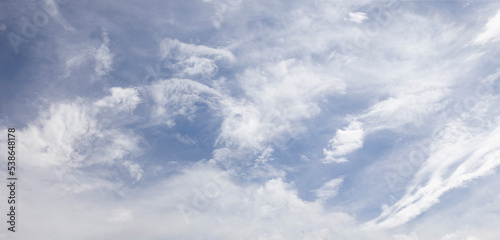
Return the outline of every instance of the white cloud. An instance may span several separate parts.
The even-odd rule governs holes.
[[[349,19],[349,21],[356,23],[361,23],[368,18],[364,12],[350,12],[348,13]]]
[[[413,94],[407,94],[389,98],[373,105],[365,114],[361,115],[358,119],[365,122],[368,127],[369,132],[375,131],[381,129],[396,129],[406,124],[411,123],[416,125],[420,125],[424,122],[425,118],[438,111],[444,108],[446,103],[443,99],[447,95],[447,91],[438,89],[439,90],[429,90]]]
[[[191,76],[200,74],[204,76],[214,76],[217,72],[218,68],[215,62],[223,60],[230,63],[235,61],[235,57],[229,50],[222,48],[213,48],[202,45],[197,45],[185,43],[176,39],[164,38],[160,45],[160,55],[162,59],[174,61],[173,63],[167,63],[168,67],[172,68],[176,73],[178,77]]]
[[[313,191],[316,195],[318,201],[323,202],[336,196],[337,196],[340,187],[343,181],[343,178],[335,178],[323,184],[323,186]]]
[[[79,66],[88,60],[90,56],[89,52],[87,52],[87,50],[82,50],[80,51],[85,51],[84,53],[76,53],[76,56],[71,55],[68,60],[66,60],[65,66],[66,70],[65,77],[67,77],[71,75],[72,70]],[[73,51],[75,50],[73,49],[72,49]]]
[[[243,2],[243,0],[203,0],[203,2],[210,3],[213,5],[215,11],[213,16],[211,17],[213,25],[215,28],[219,29],[227,16],[228,15],[236,11]]]
[[[238,149],[238,152],[251,151],[263,151],[267,145],[274,141],[279,141],[285,137],[299,134],[302,130],[301,121],[315,116],[320,113],[318,102],[324,100],[326,96],[333,94],[342,94],[344,90],[344,85],[342,81],[328,76],[315,67],[294,59],[290,59],[282,62],[272,64],[268,66],[248,69],[238,78],[245,95],[243,99],[224,98],[222,104],[225,118],[221,127],[221,132],[217,142],[221,149],[215,151],[217,157],[224,148]]]
[[[71,46],[71,48],[64,46],[58,49],[60,56],[65,59],[65,72],[64,77],[66,78],[71,76],[74,71],[88,64],[93,67],[93,71],[90,75],[91,83],[107,75],[113,70],[114,58],[114,54],[110,48],[110,40],[107,31],[103,31],[101,35],[102,39],[100,43],[87,43]]]
[[[204,42],[197,45],[169,38],[162,40],[159,52],[163,66],[171,70],[172,78],[159,80],[141,88],[111,87],[107,95],[94,101],[84,98],[53,103],[34,120],[19,130],[20,156],[24,164],[24,211],[20,212],[23,223],[22,239],[33,239],[58,225],[56,239],[136,238],[157,239],[374,239],[416,240],[418,235],[421,239],[491,239],[498,234],[498,202],[490,200],[481,206],[470,207],[479,200],[468,200],[451,211],[442,196],[452,189],[471,185],[471,181],[492,174],[499,162],[498,100],[480,101],[473,111],[456,113],[450,104],[457,99],[462,99],[471,79],[485,75],[483,63],[494,60],[494,54],[464,47],[472,38],[478,45],[497,41],[497,15],[487,23],[481,35],[468,27],[469,16],[482,12],[468,9],[463,18],[449,20],[449,10],[423,11],[415,4],[400,6],[401,13],[389,8],[386,3],[335,1],[294,2],[285,6],[278,2],[255,1],[235,13],[241,1],[208,1],[216,6],[216,27],[225,27],[209,33],[195,23],[205,22],[211,13],[201,12],[166,22],[163,10],[159,22],[137,22],[153,28],[180,27],[184,18],[192,20],[181,39]],[[361,149],[366,135],[398,132],[398,146],[411,143],[409,139],[423,140],[429,133],[445,124],[446,132],[433,140],[431,152],[424,165],[418,167],[405,192],[390,192],[391,200],[380,216],[365,225],[383,230],[371,231],[360,229],[355,216],[366,217],[382,197],[365,192],[358,186],[363,185],[375,192],[390,191],[371,182],[370,167],[384,164],[386,156],[400,150],[380,149],[383,156],[365,165],[366,160],[334,171],[348,171],[349,196],[336,196],[344,178],[332,179],[313,191],[318,199],[312,202],[301,199],[303,192],[310,193],[309,178],[332,173],[324,166],[308,159],[321,156],[321,148],[308,133],[336,133],[324,150],[324,162],[347,162],[346,155]],[[198,110],[207,106],[221,125],[215,148],[211,160],[184,159],[152,167],[142,163],[141,137],[134,133],[138,117],[142,128],[164,123],[172,129],[182,117],[195,122]],[[126,47],[120,39],[129,35],[118,29],[114,18],[112,22],[100,21],[115,38],[112,45],[105,31],[100,44],[67,44],[68,48],[79,47],[65,56],[67,75],[87,61],[96,77],[103,77],[116,68],[114,49]],[[197,145],[197,138],[169,129],[173,133],[170,137],[189,145]],[[131,61],[154,50],[141,48],[142,42],[126,52]],[[245,167],[223,164],[227,172],[209,165],[251,160]],[[337,130],[333,127],[345,115],[354,116],[348,126]],[[378,25],[377,10],[389,11],[388,22]],[[176,29],[154,32],[154,38],[177,35]],[[137,11],[125,0],[116,14]],[[483,196],[492,196],[498,184],[490,184]],[[420,127],[417,134],[406,132],[406,124]],[[289,172],[299,173],[294,176],[300,189],[287,179]],[[84,28],[95,30],[97,26],[81,26],[82,36],[91,35]],[[360,45],[356,33],[365,34],[366,45]],[[381,28],[368,33],[365,26],[372,23]],[[415,218],[433,206],[439,207],[420,218]],[[302,174],[302,166],[313,169],[313,174]],[[333,205],[325,205],[333,196],[340,200]],[[195,7],[182,9],[189,13],[201,11]],[[317,145],[315,152],[299,147]],[[370,11],[370,22],[360,9]],[[185,206],[188,212],[180,213],[179,206]],[[346,24],[346,16],[353,22],[361,24]],[[140,36],[147,44],[150,36]],[[489,83],[496,87],[495,76]],[[66,43],[64,37],[57,43]],[[210,35],[210,39],[197,39]],[[202,77],[205,84],[197,82]]]
[[[450,234],[446,234],[441,240],[456,240],[460,239],[471,240],[479,240],[479,238],[471,236],[469,236],[465,237],[463,231],[458,231],[458,232]]]
[[[221,189],[216,197],[210,198],[205,194],[207,203],[205,208],[198,210],[193,204],[195,199],[203,199],[202,194],[193,194],[193,203],[189,199],[184,204],[186,208],[191,207],[192,212],[185,212],[189,220],[188,227],[194,227],[203,231],[199,233],[192,232],[191,238],[205,235],[205,238],[232,239],[334,239],[340,236],[361,236],[365,233],[358,232],[351,224],[352,219],[348,215],[341,213],[326,213],[319,203],[304,201],[297,197],[297,193],[292,184],[287,184],[281,179],[271,179],[261,185],[237,186],[229,181],[227,186]],[[203,193],[203,183],[198,189]],[[211,181],[205,180],[206,186]],[[229,179],[222,178],[224,182]]]
[[[412,182],[407,188],[407,192],[402,198],[392,205],[385,208],[379,217],[367,223],[367,227],[391,228],[406,223],[439,202],[439,198],[446,192],[454,188],[463,187],[472,180],[492,174],[497,166],[500,165],[500,145],[493,140],[500,137],[500,128],[488,127],[484,129],[465,125],[464,120],[459,120],[449,123],[442,137],[434,141],[432,152],[424,165],[420,168]]]
[[[180,76],[193,76],[199,74],[206,76],[211,76],[215,75],[218,70],[217,66],[213,60],[207,58],[203,58],[192,56],[187,59],[180,61],[171,66],[174,69],[178,72]]]
[[[170,126],[176,125],[173,118],[177,116],[184,116],[188,119],[192,119],[195,115],[197,108],[196,104],[203,103],[215,109],[219,104],[221,96],[218,91],[208,86],[189,79],[178,79],[174,78],[161,80],[146,87],[146,92],[152,99],[155,104],[151,113],[152,121],[156,123],[165,123]]]
[[[490,19],[484,27],[482,31],[473,41],[474,44],[485,44],[489,42],[495,42],[499,40],[500,38],[500,11],[498,11],[495,16]]]
[[[363,146],[364,132],[362,127],[362,123],[356,120],[352,120],[348,126],[342,130],[341,129],[337,130],[336,135],[330,140],[328,145],[329,149],[325,148],[323,150],[325,157],[322,161],[324,163],[338,162],[336,163],[346,162],[347,160],[344,156],[362,147]]]
[[[110,219],[107,221],[111,222],[122,223],[129,222],[133,220],[133,215],[131,211],[126,209],[117,209],[113,211],[112,211]]]
[[[122,164],[128,169],[130,175],[136,182],[142,179],[144,172],[140,165],[136,163],[131,163],[130,161],[126,161]]]
[[[59,10],[59,8],[65,4],[64,1],[50,0],[45,0],[38,2],[43,9],[53,18],[67,31],[69,31],[75,33],[76,29],[68,23],[68,22],[61,14]]]
[[[182,135],[178,133],[177,133],[174,135],[175,139],[176,139],[181,142],[188,145],[195,145],[197,142],[197,140],[187,135]],[[171,127],[170,125],[169,127]]]
[[[311,161],[307,156],[303,155],[302,156],[301,154],[300,159],[305,162],[310,162]]]
[[[25,153],[26,160],[26,164],[38,166],[57,165],[70,161],[78,161],[80,157],[73,155],[74,145],[77,139],[86,134],[91,135],[95,133],[97,125],[95,120],[82,107],[79,103],[70,103],[68,104],[53,104],[47,111],[42,113],[38,120],[34,123],[30,123],[26,128],[20,131],[27,138],[21,144],[26,146],[27,150]]]
[[[394,235],[393,238],[395,240],[419,240],[419,239],[414,231],[413,233],[412,231],[411,235],[401,235],[403,234]]]
[[[109,48],[110,42],[110,40],[106,31],[105,30],[102,34],[103,41],[101,45],[90,53],[90,55],[94,57],[95,65],[94,70],[97,77],[98,78],[103,76],[107,74],[112,70],[113,64],[113,57],[114,57]]]
[[[116,164],[120,167],[120,162],[128,158],[136,156],[142,151],[138,146],[140,138],[129,131],[122,129],[121,118],[130,114],[140,100],[135,89],[112,88],[111,95],[93,102],[86,99],[78,99],[72,102],[51,104],[49,108],[40,112],[39,117],[22,129],[17,130],[24,140],[19,143],[25,150],[21,153],[24,159],[24,164],[30,168],[36,168],[56,171],[56,176],[60,178],[64,176],[68,177],[67,173],[72,173],[77,179],[87,181],[83,182],[74,181],[75,186],[66,187],[77,191],[92,189],[94,184],[105,186],[109,185],[98,180],[93,176],[88,177],[78,174],[78,169],[90,166],[107,166]],[[122,164],[130,171],[131,177],[138,181],[142,176],[142,170],[134,163],[129,161]],[[95,174],[101,174],[100,170]]]
[[[26,176],[25,181],[30,183],[31,188],[23,196],[23,201],[26,205],[25,210],[19,212],[26,225],[19,233],[20,238],[29,239],[38,234],[44,233],[47,228],[56,224],[60,230],[52,239],[66,239],[70,236],[79,236],[75,239],[85,239],[97,236],[108,236],[113,239],[134,238],[141,237],[151,239],[157,238],[222,239],[329,239],[370,236],[374,239],[386,239],[384,233],[371,234],[360,231],[356,228],[354,219],[345,213],[337,212],[327,212],[318,202],[308,202],[299,198],[293,184],[286,183],[281,179],[272,179],[260,184],[239,185],[233,182],[230,174],[204,164],[196,164],[175,175],[159,179],[140,188],[124,186],[107,189],[88,189],[84,191],[60,192],[60,183],[47,178],[40,180],[36,185],[30,182],[38,178]],[[65,217],[72,216],[70,221]],[[41,217],[47,221],[39,221]]]
[[[225,59],[230,61],[234,61],[235,59],[234,55],[228,50],[224,49],[218,49],[209,47],[202,45],[197,45],[180,42],[179,40],[175,39],[166,38],[161,42],[160,49],[160,54],[163,59],[170,58],[178,60],[183,60],[188,59],[194,56],[209,58],[216,60],[220,60]]]
[[[103,98],[93,103],[96,107],[109,108],[119,111],[124,111],[122,110],[129,111],[134,110],[141,101],[138,90],[131,88],[112,87],[110,90],[111,95]]]
[[[151,97],[155,104],[151,116],[154,124],[163,123],[170,127],[175,126],[174,118],[177,116],[184,116],[191,120],[193,119],[200,103],[206,104],[214,110],[220,110],[224,96],[220,93],[220,90],[210,85],[218,85],[217,81],[212,82],[205,84],[189,79],[183,78],[172,78],[170,79],[162,79],[151,84],[145,87],[145,94]],[[185,43],[176,39],[164,38],[160,45],[160,56],[166,62],[166,66],[174,71],[174,76],[181,77],[196,77],[196,75],[208,76],[212,77],[217,73],[218,67],[216,63],[219,61],[224,61],[228,63],[235,61],[235,57],[229,50],[222,48],[213,48],[202,45],[197,45]]]

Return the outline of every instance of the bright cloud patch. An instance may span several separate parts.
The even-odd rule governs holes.
[[[329,141],[329,149],[325,148],[323,150],[325,157],[322,161],[324,163],[338,162],[336,163],[346,162],[347,160],[344,156],[362,147],[363,145],[364,132],[361,123],[355,120],[353,120],[346,128],[337,130],[335,137]]]
[[[481,33],[474,39],[473,43],[478,44],[484,44],[490,42],[494,42],[500,39],[500,12],[498,12],[495,16],[490,19],[484,27]]]
[[[103,32],[102,36],[103,40],[102,44],[96,49],[90,53],[94,58],[95,63],[95,67],[94,67],[97,77],[100,77],[105,75],[111,71],[112,69],[113,59],[113,55],[110,50],[109,48],[110,40],[108,36],[107,32]]]
[[[348,17],[349,15],[349,21],[356,23],[361,23],[368,18],[364,12],[349,12]]]
[[[180,76],[193,76],[199,74],[207,76],[212,76],[216,73],[218,69],[215,61],[222,60],[232,62],[235,60],[235,56],[229,51],[225,49],[218,49],[200,45],[187,44],[175,39],[167,39],[169,38],[163,40],[160,46],[160,52],[162,59],[174,61],[172,62],[168,62],[169,68],[173,69]]]
[[[343,178],[337,178],[331,180],[327,182],[321,187],[318,189],[314,190],[315,193],[319,201],[325,201],[336,196],[343,181]]]

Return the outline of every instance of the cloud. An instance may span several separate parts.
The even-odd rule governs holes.
[[[112,216],[109,220],[110,222],[114,222],[121,223],[128,222],[133,220],[133,216],[132,212],[126,209],[116,209],[112,215],[110,216]]]
[[[131,111],[135,109],[141,100],[138,90],[132,88],[110,87],[111,96],[107,96],[95,102],[94,101],[94,105],[100,108],[108,108],[112,109],[116,111]]]
[[[213,16],[211,17],[213,25],[215,28],[219,29],[224,21],[226,17],[226,15],[230,14],[236,11],[243,2],[243,0],[203,0],[203,2],[207,3],[211,3],[213,6],[215,11]]]
[[[396,129],[408,123],[420,125],[424,122],[426,117],[443,109],[445,104],[444,98],[447,94],[448,91],[439,89],[437,90],[429,90],[413,94],[408,94],[395,97],[391,97],[375,104],[364,114],[359,117],[359,121],[365,121],[369,132],[381,129]]]
[[[167,61],[168,67],[175,71],[178,77],[189,76],[194,76],[200,74],[204,76],[212,76],[216,74],[218,69],[216,62],[223,60],[230,63],[235,61],[235,57],[229,50],[222,48],[213,48],[202,45],[197,45],[185,43],[176,39],[164,38],[160,45],[160,52],[161,58]]]
[[[107,74],[112,70],[113,62],[113,55],[110,50],[109,48],[110,40],[106,31],[105,30],[102,34],[103,41],[101,45],[90,53],[90,55],[94,57],[95,65],[94,70],[97,78],[101,77]]]
[[[182,116],[192,120],[198,107],[195,105],[203,103],[213,108],[217,108],[220,103],[221,95],[217,90],[206,85],[189,79],[180,79],[174,78],[172,79],[164,79],[151,84],[145,88],[145,93],[153,100],[154,106],[151,113],[152,121],[157,124],[160,123],[165,123],[170,126],[175,126],[174,117],[178,116]]]
[[[247,69],[243,74],[238,77],[241,86],[245,93],[240,99],[224,98],[222,105],[224,106],[223,113],[225,117],[221,127],[221,132],[216,143],[223,149],[238,149],[238,151],[261,151],[273,141],[279,141],[284,138],[299,134],[302,130],[301,121],[312,118],[321,112],[317,104],[331,94],[342,94],[344,90],[344,85],[342,81],[328,76],[318,71],[313,71],[314,67],[293,59],[287,60],[261,67]],[[216,156],[221,156],[221,150],[216,150]]]
[[[335,162],[339,163],[348,161],[344,156],[362,147],[363,146],[364,132],[362,127],[362,123],[356,120],[352,120],[348,126],[342,130],[341,129],[337,130],[336,134],[329,142],[329,149],[325,148],[324,147],[323,151],[325,158],[321,160],[324,163],[330,163]]]
[[[474,240],[479,240],[477,239],[479,238],[470,236],[464,237],[462,232],[460,230],[459,232],[450,234],[446,234],[441,240],[452,240],[457,239]]]
[[[15,92],[16,99],[2,104],[1,128],[8,124],[19,126],[19,151],[23,179],[20,239],[30,239],[56,232],[53,239],[295,239],[473,239],[494,239],[498,234],[498,174],[494,174],[499,163],[497,93],[496,52],[470,46],[497,42],[498,36],[493,27],[498,22],[495,15],[479,34],[472,26],[485,9],[495,9],[491,3],[468,6],[453,3],[442,5],[398,2],[338,1],[247,2],[220,0],[164,2],[156,0],[143,4],[125,0],[119,4],[78,2],[65,19],[78,27],[78,36],[63,34],[48,26],[45,35],[29,41],[33,44],[19,60],[6,59],[10,80],[5,82],[6,92]],[[381,180],[383,171],[404,161],[414,144],[432,140],[426,155],[405,178],[403,189],[389,189]],[[157,69],[167,70],[150,82],[141,82],[148,61],[157,61]],[[486,93],[479,98],[469,92],[477,90],[474,80],[488,76]],[[370,156],[371,161],[354,161],[340,165],[324,165],[333,162],[344,162],[355,151],[359,157]],[[374,147],[363,147],[371,139],[385,141]],[[17,103],[30,105],[36,112],[17,109]],[[16,12],[16,7],[1,8],[2,13]],[[23,114],[39,112],[30,120]],[[31,88],[32,83],[24,79],[43,82]],[[199,128],[210,136],[200,138]],[[8,28],[15,18],[4,20]],[[164,138],[153,144],[156,134]],[[99,34],[101,42],[92,42]],[[374,218],[381,204],[383,210]],[[93,81],[104,77],[109,81]],[[346,126],[338,126],[347,118]]]
[[[197,142],[197,140],[187,135],[182,135],[178,133],[174,135],[175,139],[176,139],[181,142],[185,144],[191,145],[195,145]]]
[[[412,231],[411,235],[401,235],[403,234],[394,235],[393,238],[395,240],[419,240],[419,239],[414,231],[413,233]]]
[[[348,13],[349,19],[349,21],[360,24],[361,23],[368,18],[364,12],[350,12]]]
[[[20,238],[27,239],[57,224],[61,230],[52,239],[65,239],[69,236],[75,236],[79,239],[105,236],[113,239],[134,238],[141,236],[148,238],[173,238],[244,239],[333,239],[347,237],[360,237],[369,235],[356,229],[354,219],[345,213],[337,212],[326,212],[319,203],[305,201],[299,198],[293,185],[278,178],[269,180],[262,184],[241,185],[233,182],[231,174],[206,164],[199,163],[183,169],[180,173],[167,177],[160,178],[141,187],[117,186],[107,189],[88,188],[83,191],[60,192],[61,183],[47,177],[36,184],[31,183],[33,176],[26,176],[25,182],[30,182],[30,191],[23,195],[23,201],[26,205],[25,211],[19,212],[26,225],[19,233]],[[384,239],[384,234],[379,232],[378,236],[371,234],[373,239]],[[70,222],[65,218],[68,214],[72,217]],[[45,221],[39,221],[39,216],[44,216]],[[160,227],[167,223],[169,227]],[[195,228],[198,231],[187,231]]]
[[[113,164],[129,157],[137,155],[140,151],[138,147],[139,137],[123,129],[118,118],[131,114],[140,100],[135,89],[124,89],[119,87],[111,89],[112,94],[94,102],[84,99],[78,99],[72,102],[64,103],[52,103],[48,109],[41,111],[38,118],[24,128],[17,131],[27,139],[19,144],[27,150],[22,152],[27,166],[41,168],[57,169],[64,171],[95,165],[102,165]],[[140,170],[131,163],[126,167],[131,168],[133,177],[138,179]]]
[[[214,185],[214,190],[216,185],[223,186],[216,181],[208,179],[196,189],[200,190],[192,193],[192,198],[182,204],[185,216],[189,218],[188,226],[197,228],[204,232],[190,232],[189,237],[204,236],[208,238],[227,239],[331,239],[346,236],[362,236],[366,233],[359,232],[351,225],[353,220],[348,215],[341,213],[327,212],[316,202],[308,202],[298,198],[297,193],[292,184],[285,183],[283,179],[276,178],[267,181],[261,185],[236,186],[230,181],[210,198],[210,194],[203,193],[204,186]],[[194,204],[203,199],[207,202],[201,206]],[[220,182],[230,180],[222,176]],[[206,174],[196,173],[201,176]]]
[[[91,83],[109,74],[113,69],[114,60],[115,54],[111,51],[110,46],[111,43],[107,31],[102,31],[101,36],[102,40],[98,43],[85,43],[74,46],[71,48],[64,48],[58,49],[60,53],[61,57],[65,59],[65,73],[63,77],[67,78],[75,74],[75,71],[86,66],[91,66],[93,71],[90,74]]]
[[[367,227],[391,228],[406,223],[439,202],[439,198],[446,192],[455,188],[463,187],[472,180],[493,174],[495,169],[500,163],[499,159],[500,153],[498,144],[492,140],[500,136],[500,128],[495,128],[491,127],[483,129],[466,125],[464,120],[457,120],[448,124],[442,136],[434,140],[433,145],[432,153],[428,158],[423,166],[418,171],[403,197],[395,203],[385,208],[379,217],[367,223]]]
[[[78,156],[72,156],[75,141],[83,135],[86,134],[92,135],[96,127],[96,121],[77,103],[71,103],[67,104],[53,104],[48,111],[42,113],[38,120],[34,123],[29,124],[25,129],[20,131],[26,136],[29,136],[26,141],[21,144],[26,144],[29,150],[26,153],[26,163],[42,166],[47,165],[57,165],[68,161],[77,160]],[[39,160],[36,159],[39,154],[41,155]]]
[[[128,161],[126,161],[122,164],[128,169],[130,175],[136,182],[142,179],[144,172],[140,165],[136,163],[132,163]]]
[[[202,103],[216,111],[222,108],[222,102],[225,97],[216,86],[218,82],[203,83],[187,78],[171,78],[169,79],[161,79],[144,86],[144,94],[148,95],[153,101],[155,105],[151,115],[152,121],[156,124],[162,122],[173,128],[175,124],[174,118],[177,116],[184,116],[191,121],[199,107],[197,105]],[[180,77],[192,77],[196,78],[197,75],[212,77],[216,74],[218,69],[217,62],[224,61],[231,63],[235,60],[234,56],[229,50],[221,48],[217,49],[201,45],[187,44],[175,39],[166,38],[161,41],[160,48],[160,54],[168,68],[174,72],[173,76]]]
[[[316,195],[318,201],[323,202],[336,196],[337,196],[340,186],[343,182],[343,178],[335,178],[323,184],[323,186],[313,191]]]
[[[53,18],[67,31],[74,32],[72,33],[76,32],[76,29],[68,23],[68,21],[61,15],[59,7],[63,6],[69,2],[69,0],[62,1],[54,0],[42,0],[44,1],[37,2],[44,10],[45,11]]]
[[[495,42],[499,40],[500,38],[500,11],[498,11],[495,16],[490,19],[489,20],[483,28],[481,33],[473,40],[473,44],[485,44],[491,42]]]
[[[230,61],[234,61],[235,59],[234,55],[228,50],[224,49],[217,49],[209,47],[202,45],[197,45],[180,42],[179,40],[175,39],[166,38],[161,41],[160,47],[160,54],[162,59],[166,59],[184,60],[195,56],[208,58],[212,58],[216,60],[226,59]]]

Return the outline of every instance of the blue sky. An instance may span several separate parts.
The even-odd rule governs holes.
[[[398,0],[376,1],[262,1],[258,0],[120,1],[23,0],[0,2],[0,97],[0,129],[15,127],[18,135],[19,193],[18,232],[14,234],[1,230],[0,239],[33,239],[42,236],[55,239],[317,239],[469,240],[499,239],[500,201],[498,166],[500,162],[499,62],[500,4],[494,1],[408,1]],[[0,157],[5,160],[8,153],[2,150]],[[7,204],[2,200],[2,211],[7,211]],[[5,179],[8,173],[2,170],[0,176]]]

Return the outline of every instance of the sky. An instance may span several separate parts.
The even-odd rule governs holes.
[[[150,0],[146,1],[0,0],[0,128],[2,139],[0,178],[7,184],[7,134],[9,128],[16,128],[16,233],[7,230],[8,187],[0,189],[2,221],[0,239],[270,239],[345,240],[498,240],[500,235],[500,176],[497,171],[500,161],[500,2],[483,0],[385,0],[369,1],[313,0],[266,1],[262,0]]]

